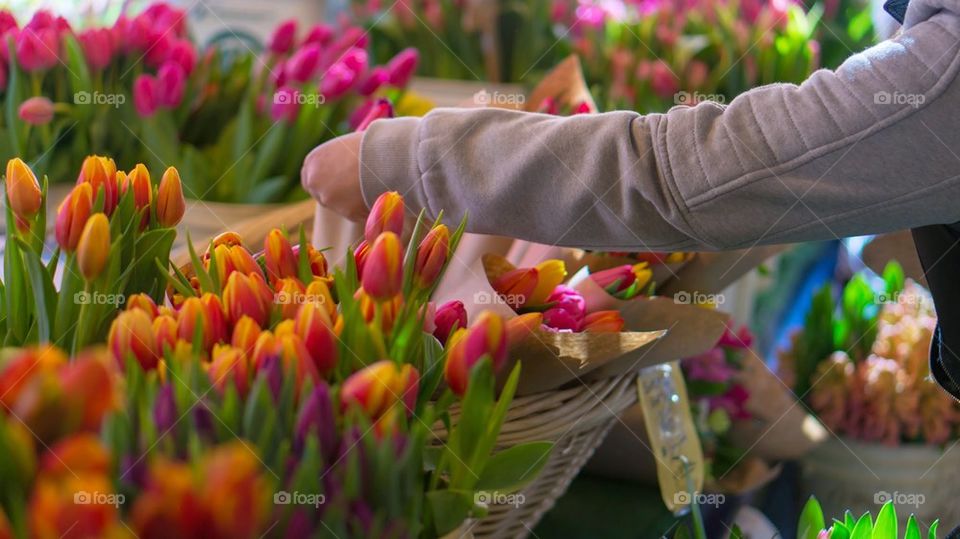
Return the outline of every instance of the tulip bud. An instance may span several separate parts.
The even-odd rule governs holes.
[[[540,328],[543,323],[544,315],[541,313],[527,313],[511,319],[506,322],[506,336],[508,349],[522,342],[535,331]]]
[[[366,240],[362,240],[355,249],[354,254],[354,259],[357,270],[357,274],[359,278],[362,278],[363,272],[370,249],[370,244]]]
[[[6,169],[6,187],[7,199],[11,209],[16,216],[24,221],[31,218],[38,213],[42,204],[42,193],[36,176],[26,163],[19,158],[13,158],[8,161]]]
[[[164,173],[159,184],[157,196],[157,206],[156,211],[158,223],[163,227],[174,227],[179,223],[185,212],[185,203],[180,176],[176,168],[170,166]]]
[[[127,297],[126,302],[126,310],[140,309],[147,313],[150,319],[153,320],[159,313],[158,308],[153,300],[149,295],[142,293],[137,293]]]
[[[450,255],[449,242],[449,230],[445,225],[441,224],[430,230],[419,245],[414,267],[414,282],[418,288],[425,290],[433,286],[440,274]]]
[[[228,322],[235,323],[245,315],[253,319],[260,327],[264,327],[269,321],[273,295],[266,283],[259,274],[245,275],[235,271],[229,277],[223,292],[223,302],[226,309]]]
[[[324,377],[331,372],[336,363],[337,357],[337,340],[331,329],[331,322],[324,308],[316,303],[307,303],[300,306],[295,318],[295,333],[301,337],[319,374]]]
[[[231,380],[241,396],[245,396],[249,390],[250,378],[250,370],[244,353],[238,348],[228,345],[215,345],[212,352],[210,366],[208,373],[211,381],[216,388],[222,391],[226,389]]]
[[[292,19],[285,21],[278,25],[268,41],[268,50],[273,53],[279,55],[286,54],[294,45],[297,29],[297,22]]]
[[[477,362],[484,357],[490,357],[494,372],[500,369],[507,359],[506,335],[502,318],[491,311],[484,311],[479,316],[476,321],[469,329],[456,332],[448,342],[448,350],[444,373],[447,383],[456,394],[463,395],[467,389],[471,371]]]
[[[389,100],[380,98],[376,100],[355,130],[359,132],[365,131],[374,120],[392,118],[394,115],[394,110]]]
[[[337,314],[336,310],[337,306],[332,296],[326,279],[316,278],[307,287],[305,292],[307,301],[313,303],[320,305],[326,313],[329,320],[335,320]]]
[[[358,93],[363,96],[370,96],[376,92],[381,87],[389,82],[390,73],[386,67],[380,66],[375,66],[367,73],[366,77],[360,84],[357,89]]]
[[[304,43],[307,44],[315,43],[321,46],[325,46],[329,44],[334,36],[334,31],[330,26],[323,24],[317,24],[310,29],[307,35],[304,39]]]
[[[96,213],[89,218],[83,228],[77,246],[77,260],[80,271],[85,280],[92,281],[98,277],[105,267],[110,250],[110,234],[108,218],[102,213]]]
[[[302,338],[291,331],[276,331],[276,348],[285,369],[294,369],[297,379],[302,382],[309,378],[315,383],[321,381],[321,376],[316,364],[312,360],[311,354],[307,349]]]
[[[310,266],[311,274],[316,277],[323,277],[327,276],[328,267],[326,259],[322,252],[316,249],[311,245],[307,244],[307,258]],[[299,260],[301,245],[296,245],[292,247],[295,260]]]
[[[578,331],[581,325],[581,319],[576,317],[569,311],[560,308],[554,307],[543,312],[543,324],[548,327],[560,331],[567,331],[574,332]]]
[[[54,116],[54,106],[48,97],[36,96],[28,99],[22,102],[18,110],[18,114],[21,120],[32,125],[45,125],[51,122]]]
[[[89,183],[92,189],[92,199],[96,201],[102,188],[104,194],[104,214],[111,215],[118,202],[118,185],[116,180],[117,170],[113,159],[92,155],[84,159],[78,179],[76,184]]]
[[[183,99],[186,83],[187,75],[182,66],[175,62],[168,62],[163,63],[158,71],[157,76],[156,88],[157,94],[156,96],[158,104],[163,107],[172,108],[178,107]]]
[[[396,404],[400,403],[411,413],[415,407],[419,388],[419,374],[412,365],[404,364],[400,369],[393,361],[383,360],[370,365],[348,377],[343,383],[341,391],[341,401],[344,408],[354,405],[358,406],[370,419],[376,419],[382,416]]]
[[[112,352],[114,357],[123,366],[128,356],[132,354],[144,370],[156,369],[159,359],[156,353],[156,342],[151,321],[147,313],[139,309],[134,309],[121,312],[113,322],[108,335],[108,345]]]
[[[285,64],[285,70],[290,79],[299,83],[304,83],[310,81],[314,76],[319,66],[322,50],[320,45],[314,44],[306,44],[293,54]]]
[[[154,76],[146,74],[141,74],[135,79],[133,87],[133,97],[135,109],[139,116],[143,118],[148,118],[154,115],[159,107],[158,88],[158,82]]]
[[[495,279],[491,284],[495,291],[502,296],[505,302],[515,309],[520,308],[527,304],[537,286],[539,275],[537,268],[518,268],[507,272]]]
[[[403,279],[402,250],[398,236],[392,232],[384,232],[374,242],[367,260],[361,280],[362,288],[372,299],[381,301],[388,300],[400,293]]]
[[[419,59],[419,51],[411,47],[402,51],[389,61],[387,67],[389,74],[389,81],[391,85],[400,88],[405,87],[416,70]]]
[[[274,298],[274,302],[279,305],[282,318],[285,320],[294,319],[305,296],[305,289],[302,283],[297,279],[293,277],[279,279],[273,284],[276,291]]]
[[[76,249],[82,230],[90,215],[93,203],[91,184],[84,183],[75,186],[59,206],[57,213],[55,225],[55,237],[62,250],[66,252],[72,252]]]
[[[464,304],[460,301],[454,300],[446,303],[437,308],[434,319],[435,329],[432,334],[444,345],[454,330],[467,327],[467,313]]]
[[[210,293],[206,293],[200,298],[192,297],[185,299],[178,312],[178,338],[188,342],[193,342],[197,329],[197,324],[200,324],[203,339],[202,346],[204,350],[210,350],[214,344],[225,340],[227,332],[227,326],[222,305],[218,297]]]
[[[326,456],[330,456],[335,449],[337,436],[335,415],[329,387],[325,382],[319,382],[300,409],[296,422],[294,444],[297,452],[302,451],[307,437],[312,434],[317,436],[321,452]]]
[[[261,329],[253,319],[247,316],[242,316],[234,326],[231,341],[232,345],[245,353],[248,357],[252,357],[257,341],[261,333]]]
[[[15,49],[18,63],[25,70],[31,72],[46,70],[55,66],[59,62],[60,39],[56,30],[49,28],[40,28],[36,29],[25,29],[16,36],[15,43]]]
[[[321,92],[326,100],[333,101],[342,97],[347,93],[357,80],[357,74],[348,66],[340,61],[331,66],[326,70],[320,85]]]
[[[109,356],[105,356],[102,349],[92,349],[81,353],[62,369],[59,375],[67,408],[77,414],[65,419],[71,430],[98,430],[104,417],[111,411],[117,408],[120,400],[113,382],[117,375],[115,364],[109,363]]]
[[[153,319],[152,327],[156,342],[156,351],[158,357],[163,357],[168,349],[173,350],[177,344],[178,338],[178,325],[176,319],[169,315],[160,315]]]
[[[384,232],[391,232],[399,236],[403,234],[404,214],[404,202],[402,196],[393,190],[380,195],[374,203],[365,225],[365,239],[368,244],[372,244]]]
[[[605,332],[619,332],[623,329],[625,322],[618,311],[599,311],[593,313],[587,314],[584,318],[581,325],[581,331],[594,333]]]
[[[295,278],[298,277],[298,261],[289,242],[284,234],[280,230],[275,228],[269,232],[264,242],[264,258],[267,269],[268,278],[271,283],[275,283],[278,279],[291,277]]]
[[[536,286],[524,304],[531,305],[541,305],[548,301],[547,298],[559,284],[560,285],[567,274],[564,261],[553,259],[542,262],[535,267],[537,271],[537,282]]]

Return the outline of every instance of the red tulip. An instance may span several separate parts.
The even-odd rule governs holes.
[[[264,242],[264,259],[267,269],[268,280],[272,283],[279,279],[298,276],[298,261],[291,245],[285,235],[278,229],[273,229],[268,234]]]
[[[467,313],[464,304],[460,301],[454,300],[446,303],[437,308],[434,320],[435,329],[432,334],[443,344],[446,343],[453,331],[467,327]]]
[[[331,372],[337,361],[337,339],[333,332],[331,322],[325,309],[316,303],[307,303],[300,306],[295,318],[295,331],[302,339],[306,348],[309,353],[318,372],[324,377]]]
[[[429,231],[418,247],[414,268],[414,282],[420,289],[428,289],[434,285],[450,255],[449,236],[449,229],[441,223]]]
[[[245,275],[235,271],[229,277],[223,291],[223,301],[226,308],[227,318],[231,323],[235,323],[245,315],[253,319],[259,326],[264,327],[269,321],[272,304],[273,294],[263,279],[259,274]]]
[[[536,268],[518,268],[507,272],[495,279],[491,284],[495,291],[502,296],[505,302],[515,309],[522,307],[526,304],[536,288],[538,283],[539,273]]]
[[[381,301],[388,300],[400,293],[403,279],[402,250],[398,236],[391,232],[384,232],[377,238],[372,247],[365,263],[361,282],[363,289],[372,299]]]
[[[391,232],[399,236],[403,234],[404,215],[404,204],[402,196],[393,190],[380,195],[374,203],[365,224],[364,236],[367,243],[372,244],[384,232]]]
[[[132,355],[139,363],[144,370],[150,370],[156,368],[159,360],[152,322],[146,312],[139,309],[134,309],[121,312],[113,322],[108,335],[108,344],[116,360],[123,366],[128,356]]]
[[[344,381],[341,391],[341,402],[344,407],[357,406],[371,419],[377,419],[384,415],[396,404],[402,404],[409,413],[414,410],[419,389],[419,373],[412,365],[406,364],[399,368],[392,360],[381,360],[354,373]]]
[[[447,346],[448,351],[444,374],[447,383],[456,394],[462,395],[466,392],[471,371],[476,363],[483,357],[490,357],[495,372],[501,368],[507,359],[506,334],[502,318],[490,311],[483,311],[473,325],[468,329],[456,332],[449,340]]]

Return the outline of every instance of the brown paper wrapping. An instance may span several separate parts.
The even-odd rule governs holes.
[[[785,245],[771,245],[769,246],[760,246],[738,251],[698,253],[687,263],[676,271],[676,276],[662,283],[658,288],[658,295],[671,296],[679,292],[697,292],[703,294],[715,294],[719,293],[771,257],[782,252],[789,247]]]
[[[898,261],[903,268],[905,276],[927,287],[923,270],[910,231],[900,231],[877,236],[864,247],[862,257],[864,264],[880,276],[889,261]]]

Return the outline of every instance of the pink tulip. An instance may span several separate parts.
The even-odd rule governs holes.
[[[159,106],[158,95],[158,83],[157,79],[150,75],[144,74],[140,74],[134,82],[133,91],[133,97],[135,109],[140,116],[145,118],[153,115]]]
[[[369,39],[367,33],[361,28],[354,26],[346,29],[336,41],[332,48],[342,51],[352,48],[359,48],[364,49],[368,45]]]
[[[341,97],[347,93],[353,85],[356,80],[356,73],[344,64],[339,62],[330,67],[325,74],[321,83],[321,92],[327,100],[335,100]]]
[[[322,53],[321,46],[316,44],[308,44],[296,51],[284,65],[284,73],[294,81],[301,83],[307,82],[313,78],[317,71]]]
[[[368,126],[376,120],[381,119],[392,118],[394,115],[394,110],[389,100],[385,99],[377,99],[364,118],[357,127],[355,131],[363,131],[367,129]]]
[[[36,12],[24,28],[36,31],[41,30],[52,30],[57,33],[66,32],[71,30],[69,23],[61,16],[57,16],[48,10],[42,9]]]
[[[54,104],[46,97],[40,96],[36,96],[28,99],[21,103],[18,112],[20,119],[29,124],[34,125],[43,125],[47,124],[53,119],[54,113]]]
[[[185,74],[189,75],[193,70],[196,64],[196,52],[192,43],[186,39],[176,39],[171,45],[167,54],[166,61],[178,63]]]
[[[387,67],[389,74],[389,83],[394,86],[400,88],[405,87],[414,73],[416,69],[419,59],[419,52],[414,48],[406,48],[389,61]]]
[[[464,305],[461,301],[454,300],[446,303],[437,308],[434,320],[435,329],[432,334],[444,345],[452,332],[456,329],[466,328],[467,324],[467,313]]]
[[[153,30],[157,33],[171,33],[177,37],[185,36],[187,32],[187,11],[174,7],[170,4],[165,2],[157,2],[152,4],[139,16],[145,19],[152,22]]]
[[[39,71],[48,69],[56,65],[59,60],[59,37],[56,31],[51,29],[42,29],[38,30],[24,29],[16,38],[16,53],[19,64],[27,71]]]
[[[330,26],[322,24],[319,24],[312,27],[304,40],[304,45],[309,44],[316,44],[322,47],[328,45],[333,40],[334,33]]]
[[[297,89],[287,86],[280,88],[274,93],[270,111],[272,117],[274,121],[283,121],[292,122],[296,120],[300,108],[297,97],[299,93]]]
[[[10,11],[6,10],[0,10],[0,35],[5,35],[10,30],[14,29],[18,29],[18,24],[15,18]]]
[[[677,78],[668,65],[663,60],[658,60],[652,65],[651,82],[651,87],[656,95],[664,99],[673,97],[679,89]]]
[[[179,64],[172,62],[166,62],[161,67],[157,74],[156,93],[156,98],[158,105],[171,108],[177,107],[183,99],[186,82],[186,75]]]
[[[557,307],[546,310],[543,314],[543,319],[542,323],[548,327],[557,330],[570,331],[577,332],[581,325],[580,320],[574,317],[570,312]]]
[[[389,72],[384,66],[375,66],[368,72],[366,76],[357,88],[357,92],[363,96],[369,96],[376,92],[380,87],[389,82]]]
[[[360,78],[367,70],[369,66],[369,61],[367,52],[363,49],[357,48],[353,48],[344,53],[340,61],[350,69]]]
[[[156,36],[151,40],[145,53],[146,64],[151,67],[158,67],[164,63],[173,49],[176,38],[170,34],[164,33]]]
[[[90,68],[97,71],[102,70],[108,66],[113,56],[113,37],[111,31],[105,28],[91,28],[80,33],[77,38],[83,50],[85,57]]]
[[[694,90],[702,87],[706,82],[709,76],[709,67],[703,61],[697,60],[693,60],[688,64],[686,72],[687,86],[689,90]]]
[[[267,48],[273,53],[280,55],[285,54],[291,50],[294,45],[297,28],[297,22],[291,19],[283,22],[275,29],[268,42]]]

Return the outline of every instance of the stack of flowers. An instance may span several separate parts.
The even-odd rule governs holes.
[[[12,236],[4,273],[4,343],[26,346],[1,350],[0,361],[0,537],[56,537],[74,533],[86,537],[303,537],[324,531],[341,537],[442,536],[487,510],[479,491],[513,492],[535,476],[553,447],[550,443],[521,444],[493,452],[519,379],[519,365],[513,367],[497,396],[495,374],[505,366],[510,345],[522,341],[533,328],[525,321],[505,321],[494,313],[480,313],[470,326],[451,306],[434,310],[428,301],[462,235],[437,222],[427,226],[420,218],[406,250],[401,245],[404,209],[402,198],[390,192],[379,199],[367,224],[365,244],[343,269],[330,270],[322,253],[307,244],[302,231],[296,245],[279,229],[268,234],[262,252],[251,253],[234,233],[218,237],[201,256],[190,245],[191,265],[170,271],[168,257],[174,223],[184,209],[176,169],[168,169],[156,190],[142,164],[127,174],[116,171],[111,159],[94,156],[85,161],[79,182],[58,212],[57,240],[68,251],[59,290],[53,280],[60,253],[41,264],[45,191],[24,163],[14,159],[7,168],[7,209]],[[112,294],[126,299],[124,311],[117,313],[118,301],[94,312],[87,302],[62,322],[60,307],[78,286],[86,293]],[[60,340],[59,323],[76,322],[78,338]],[[439,422],[450,427],[444,444],[434,442],[432,429]],[[453,422],[449,410],[455,402],[459,411]]]
[[[888,285],[883,293],[875,295],[864,278],[858,275],[844,289],[842,308],[837,311],[828,288],[818,293],[802,333],[795,335],[792,348],[781,355],[782,369],[798,394],[806,395],[806,401],[822,422],[834,432],[864,441],[894,445],[911,442],[939,445],[956,438],[960,424],[960,405],[940,389],[930,376],[928,363],[929,345],[936,323],[932,300],[928,292],[910,281],[904,285],[898,268],[891,266],[885,273]]]

